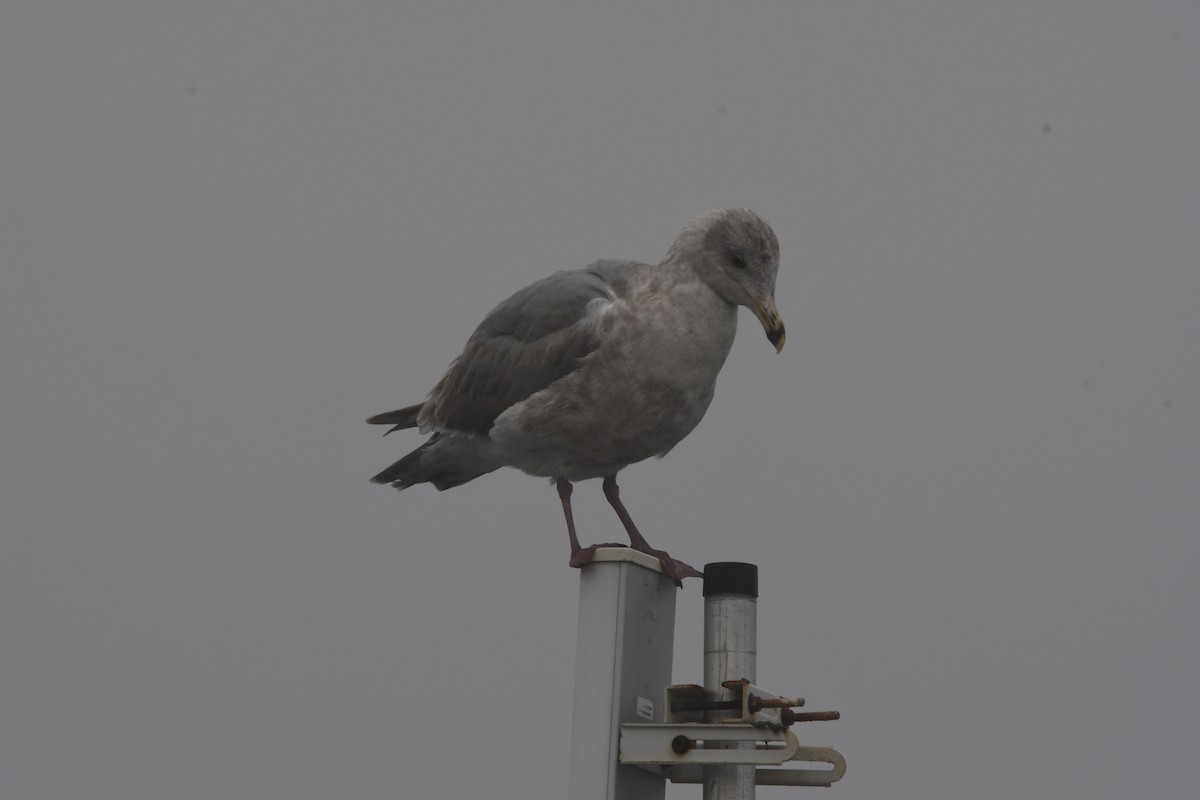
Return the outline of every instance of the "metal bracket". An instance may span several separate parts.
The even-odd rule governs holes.
[[[755,782],[760,785],[805,786],[829,786],[843,777],[847,766],[844,757],[831,747],[803,747],[789,728],[794,722],[839,719],[838,712],[797,713],[792,709],[804,705],[804,698],[778,696],[742,680],[724,682],[723,687],[741,694],[736,700],[710,700],[705,688],[695,685],[678,685],[665,688],[664,724],[628,723],[620,725],[619,763],[635,766],[678,783],[700,783],[703,779],[703,767],[709,765],[756,765]],[[763,768],[781,765],[789,761],[829,763],[833,768],[821,770]],[[723,712],[726,716],[711,722],[707,721],[710,712]]]
[[[674,783],[701,783],[705,765],[758,765],[755,781],[759,785],[806,786],[829,786],[843,777],[846,770],[845,758],[834,748],[801,746],[790,730],[776,731],[748,724],[649,724],[627,723],[621,725],[619,763],[639,767],[655,775],[668,778]],[[778,766],[792,760],[832,764],[832,769],[819,770],[763,768],[767,766]],[[755,749],[706,749],[701,745],[715,742],[726,744],[753,744]]]
[[[789,731],[776,731],[743,724],[727,725],[696,723],[679,724],[627,723],[621,725],[619,761],[624,764],[667,766],[681,764],[718,765],[739,764],[780,765],[793,758],[800,746],[794,734]],[[752,745],[754,749],[705,749],[701,744],[719,743],[727,747],[738,744]]]

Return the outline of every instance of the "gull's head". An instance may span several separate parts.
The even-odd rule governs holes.
[[[782,350],[786,336],[783,322],[776,308],[774,296],[779,260],[779,247],[777,237],[769,224],[749,209],[732,208],[709,211],[692,220],[680,234],[668,253],[666,260],[689,263],[713,291],[729,302],[747,307],[756,315],[777,352]]]

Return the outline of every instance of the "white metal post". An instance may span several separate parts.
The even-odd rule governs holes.
[[[666,780],[634,766],[618,764],[621,722],[661,722],[663,688],[671,682],[676,586],[662,573],[658,560],[627,548],[600,548],[594,561],[581,569],[569,787],[567,800],[664,800]]]
[[[752,682],[756,681],[756,657],[757,565],[737,562],[708,563],[704,569],[705,616],[704,621],[704,684],[710,699],[724,701],[737,699],[738,693],[722,687],[724,681],[744,679]],[[703,767],[703,800],[752,800],[755,796],[755,765],[722,765]],[[737,716],[736,711],[724,714]]]

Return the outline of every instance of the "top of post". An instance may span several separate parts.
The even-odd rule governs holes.
[[[731,594],[758,597],[758,567],[754,564],[735,562],[717,562],[704,565],[703,597],[720,594]]]
[[[587,564],[606,562],[626,562],[634,564],[648,570],[661,574],[665,574],[661,564],[657,558],[625,546],[616,546],[612,547],[600,547],[595,550],[594,557]]]

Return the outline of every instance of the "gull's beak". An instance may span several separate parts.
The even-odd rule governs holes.
[[[775,347],[777,352],[782,351],[786,338],[786,334],[784,324],[777,310],[774,298],[770,296],[764,304],[757,300],[752,301],[751,309],[759,320],[765,331],[768,339]]]

